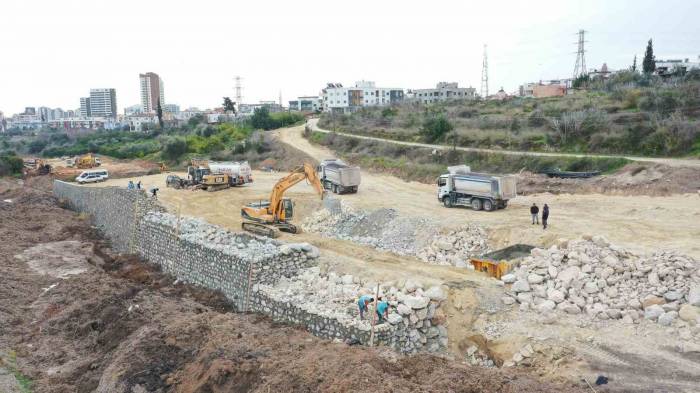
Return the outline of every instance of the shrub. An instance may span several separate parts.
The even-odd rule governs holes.
[[[17,175],[22,173],[23,165],[23,160],[19,157],[13,152],[7,152],[0,154],[0,176],[10,176]]]
[[[443,114],[437,116],[431,117],[425,120],[421,129],[421,133],[424,137],[426,141],[430,143],[442,140],[447,133],[453,130],[454,127]]]
[[[188,146],[185,140],[178,138],[172,140],[165,145],[162,153],[164,158],[174,161],[178,160],[182,156],[188,151]]]

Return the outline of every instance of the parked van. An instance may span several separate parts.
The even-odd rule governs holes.
[[[79,176],[75,178],[76,182],[81,184],[97,182],[106,181],[109,177],[107,170],[102,169],[100,170],[91,170],[83,171]]]

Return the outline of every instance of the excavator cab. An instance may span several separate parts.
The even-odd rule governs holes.
[[[292,200],[288,198],[283,198],[282,201],[282,211],[283,215],[282,219],[285,220],[289,220],[293,218],[294,212],[294,204]]]

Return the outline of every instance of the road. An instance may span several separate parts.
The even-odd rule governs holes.
[[[680,158],[670,158],[650,157],[628,156],[589,154],[542,152],[517,151],[467,147],[457,147],[456,149],[461,151],[491,153],[497,153],[511,155],[523,155],[553,157],[567,157],[580,158],[584,157],[599,158],[623,158],[631,161],[664,164],[675,167],[681,167],[683,166],[700,168],[700,160],[696,159]],[[335,132],[336,134],[354,138],[383,142],[401,145],[446,150],[451,150],[452,146],[400,141],[341,132]],[[318,127],[318,119],[310,119],[308,122],[313,131],[325,133],[333,133],[334,131],[325,130]]]

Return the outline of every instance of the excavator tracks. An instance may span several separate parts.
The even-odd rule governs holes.
[[[249,222],[242,222],[242,229],[246,231],[260,235],[265,236],[272,238],[277,238],[280,234],[280,229],[275,227],[259,223]]]

